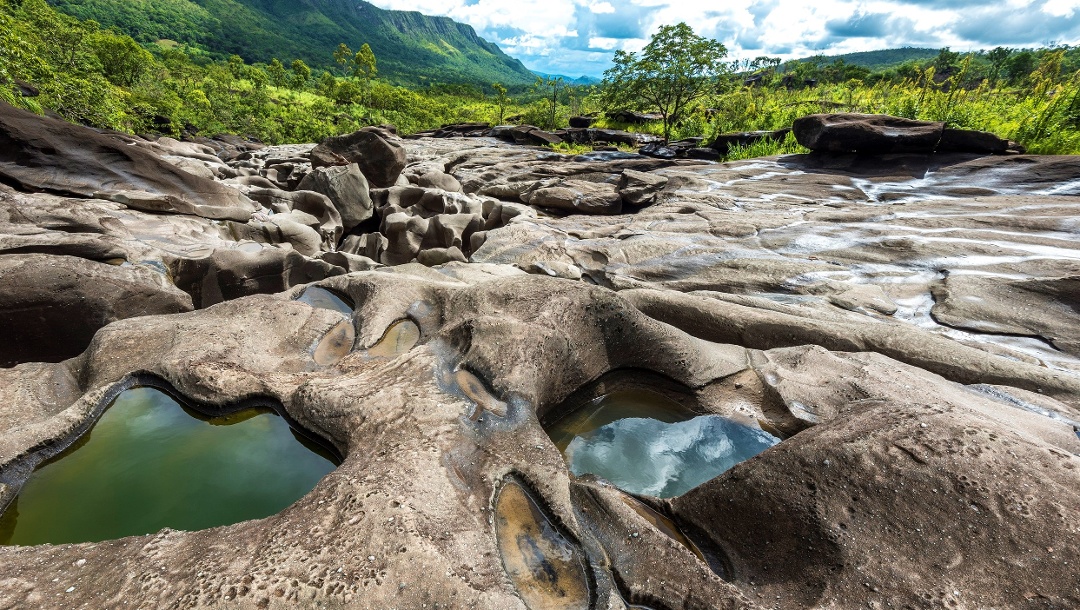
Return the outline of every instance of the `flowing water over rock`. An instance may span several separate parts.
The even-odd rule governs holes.
[[[668,498],[680,495],[778,443],[779,439],[750,423],[743,423],[717,415],[697,415],[662,395],[646,391],[619,391],[597,398],[555,423],[547,430],[565,456],[571,472],[576,475],[594,474],[631,493]]]
[[[91,430],[70,448],[38,467],[23,487],[14,503],[0,516],[0,544],[15,545],[98,541],[155,532],[161,529],[196,530],[261,518],[278,512],[311,490],[335,465],[328,452],[295,432],[285,420],[269,409],[248,409],[226,416],[209,418],[187,408],[160,390],[143,386],[121,393]]]

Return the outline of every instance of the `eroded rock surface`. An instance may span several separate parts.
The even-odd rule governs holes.
[[[620,609],[935,607],[1073,608],[1080,605],[1077,538],[1080,528],[1080,361],[1076,349],[1080,162],[1069,157],[946,155],[807,155],[718,164],[603,151],[574,157],[476,137],[466,128],[406,142],[369,132],[407,154],[391,180],[379,180],[312,146],[245,148],[111,138],[253,202],[244,218],[214,219],[178,210],[150,213],[135,201],[20,184],[0,187],[0,314],[6,316],[0,403],[0,506],[7,506],[33,468],[85,433],[113,395],[148,376],[187,400],[222,408],[256,398],[280,405],[296,424],[335,447],[343,462],[300,501],[269,518],[195,532],[169,530],[94,544],[0,548],[0,608],[101,607],[222,608],[553,608]],[[695,414],[725,416],[785,440],[683,495],[664,500],[631,495],[592,475],[573,476],[545,428],[584,404],[617,393],[651,391]]]
[[[75,196],[111,199],[132,208],[163,213],[188,214],[215,219],[247,220],[256,207],[243,195],[208,178],[187,172],[140,148],[57,119],[39,117],[27,111],[0,102],[0,181],[28,190],[44,191]]]

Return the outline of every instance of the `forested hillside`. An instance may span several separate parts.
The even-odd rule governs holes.
[[[49,0],[58,9],[82,19],[91,19],[106,27],[115,27],[143,44],[164,40],[196,45],[221,58],[236,54],[248,62],[268,62],[273,58],[298,58],[315,67],[334,68],[334,51],[342,42],[355,49],[367,42],[380,60],[380,75],[392,83],[416,86],[447,82],[489,84],[496,81],[509,85],[531,84],[535,77],[517,60],[505,55],[497,46],[477,36],[473,28],[444,17],[432,17],[413,12],[384,10],[359,0]]]
[[[818,56],[827,62],[839,60],[847,64],[866,68],[872,71],[881,71],[898,66],[907,62],[932,60],[938,55],[939,49],[908,47],[901,48],[849,53],[831,56]]]
[[[382,80],[385,65],[382,56],[370,56],[377,75],[351,55],[329,70],[309,67],[303,60],[285,55],[265,63],[249,63],[237,54],[218,59],[195,46],[163,42],[141,45],[126,34],[103,28],[95,21],[78,19],[53,9],[45,0],[0,0],[0,100],[38,112],[52,112],[72,122],[135,133],[156,133],[176,136],[227,133],[241,134],[272,143],[316,141],[370,124],[393,123],[406,133],[461,121],[493,121],[501,115],[521,114],[526,121],[538,121],[549,114],[537,91],[525,106],[519,93],[512,99],[490,85],[456,84],[406,88]],[[198,20],[198,13],[188,13],[190,23]]]

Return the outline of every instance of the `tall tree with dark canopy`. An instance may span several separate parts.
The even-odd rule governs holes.
[[[604,83],[605,104],[610,108],[631,106],[656,110],[663,116],[664,140],[669,140],[672,125],[692,103],[714,89],[726,68],[722,61],[728,52],[721,42],[700,37],[685,22],[674,26],[662,26],[645,47],[640,54],[616,51],[613,67],[605,72]]]

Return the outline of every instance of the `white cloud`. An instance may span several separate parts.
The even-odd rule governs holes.
[[[1051,40],[1066,44],[1080,43],[1080,0],[1007,0],[990,4],[982,0],[825,0],[811,4],[800,0],[751,0],[745,3],[695,2],[684,0],[373,0],[379,7],[447,16],[473,26],[481,36],[498,44],[509,54],[522,60],[529,68],[548,73],[600,75],[609,64],[615,49],[639,51],[661,25],[687,22],[700,34],[724,42],[732,59],[767,55],[791,58],[908,46],[947,47],[960,50],[998,46],[1038,46]]]
[[[1053,16],[1062,17],[1068,17],[1073,15],[1080,6],[1080,0],[1048,0],[1044,6],[1043,11]]]
[[[590,48],[609,50],[615,50],[619,45],[621,41],[615,38],[593,37],[589,39],[588,44]]]

